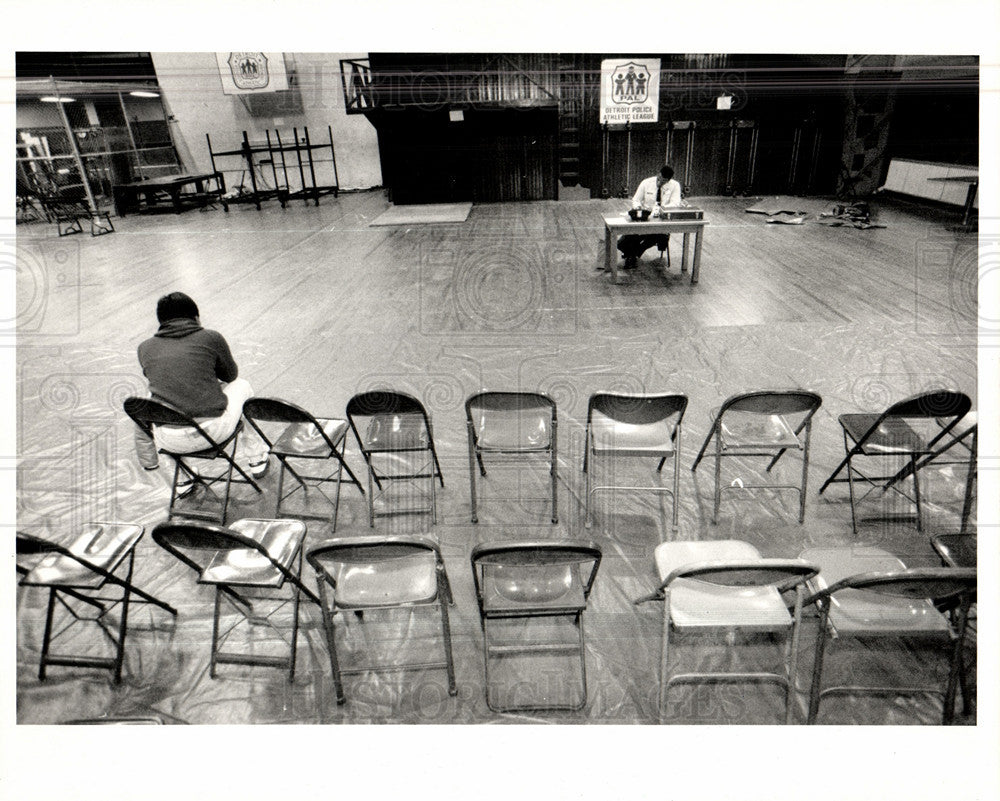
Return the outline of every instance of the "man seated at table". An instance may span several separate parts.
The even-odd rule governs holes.
[[[640,210],[644,209],[652,211],[654,217],[658,215],[660,209],[681,206],[681,185],[673,179],[674,171],[670,165],[664,165],[657,175],[646,178],[639,185],[632,201],[633,209]],[[633,269],[637,267],[638,258],[648,249],[655,245],[662,253],[669,245],[669,234],[658,234],[648,235],[636,234],[619,237],[617,245],[625,260],[624,269]]]

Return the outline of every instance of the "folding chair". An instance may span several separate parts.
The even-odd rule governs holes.
[[[944,566],[953,567],[976,568],[978,563],[977,548],[977,534],[959,533],[957,534],[942,534],[931,537],[931,545],[940,558]]]
[[[587,703],[587,676],[583,616],[602,556],[600,547],[592,542],[576,540],[550,540],[552,541],[495,542],[478,545],[472,550],[471,563],[484,640],[485,690],[487,704],[491,710],[499,712],[530,711],[579,710]],[[500,703],[491,689],[490,666],[492,659],[497,657],[552,653],[579,654],[581,693],[577,703],[529,702],[524,704]],[[501,643],[496,640],[494,628],[499,620],[569,617],[576,631],[576,641],[554,640]]]
[[[906,478],[913,472],[933,463],[938,466],[954,464],[962,464],[967,466],[966,481],[961,519],[961,533],[968,532],[972,506],[974,500],[977,474],[978,436],[977,413],[970,410],[952,429],[950,438],[914,465],[909,463],[895,475],[883,488],[883,493],[893,484]],[[968,454],[965,458],[955,459],[947,459],[941,458],[957,446]],[[943,428],[950,421],[946,418],[936,420]]]
[[[663,599],[663,617],[658,718],[663,723],[669,688],[678,684],[717,683],[776,683],[785,691],[785,724],[792,724],[794,688],[798,657],[801,614],[806,582],[817,574],[818,568],[804,560],[762,558],[756,548],[745,542],[734,540],[715,541],[676,541],[659,544],[654,553],[655,564],[661,583],[656,593],[636,600],[635,604]],[[670,675],[668,659],[671,631],[682,632],[737,631],[786,634],[784,665],[781,672],[703,671]],[[791,614],[782,593],[796,592]]]
[[[421,401],[407,394],[386,389],[356,394],[347,403],[346,414],[367,466],[369,491],[368,497],[370,526],[374,527],[375,516],[373,483],[382,491],[382,481],[428,478],[430,486],[430,510],[433,524],[437,523],[436,508],[435,478],[444,486],[442,473],[434,445],[431,421]],[[380,472],[376,466],[376,460],[392,463],[402,459],[406,465],[401,472]],[[407,462],[405,454],[423,454],[430,459],[429,464],[414,467]]]
[[[130,603],[151,603],[176,616],[177,609],[133,585],[134,550],[145,529],[140,525],[93,522],[85,525],[76,540],[69,547],[20,532],[16,535],[17,569],[22,576],[21,586],[48,587],[49,595],[39,668],[39,679],[44,681],[48,665],[111,669],[116,684],[120,683],[123,669]],[[114,657],[50,654],[51,643],[79,621],[95,621],[114,646]],[[56,602],[65,608],[71,619],[59,632],[53,633]],[[95,617],[82,617],[65,598],[72,598],[98,610]],[[111,632],[103,618],[119,603],[121,607],[117,633]],[[106,597],[101,594],[109,584],[122,590],[120,597]],[[19,561],[24,558],[33,559],[31,566]]]
[[[801,484],[741,484],[725,489],[793,489],[799,493],[799,523],[804,522],[812,418],[822,403],[821,397],[815,393],[801,390],[784,391],[755,391],[731,396],[723,403],[690,470],[695,471],[713,439],[715,464],[714,502],[712,522],[717,523],[723,486],[721,478],[722,458],[729,456],[744,457],[769,456],[771,460],[766,469],[769,473],[787,449],[799,450],[802,454]]]
[[[427,537],[397,536],[367,536],[331,539],[310,550],[306,557],[316,574],[332,673],[338,704],[346,702],[342,676],[359,674],[374,670],[401,671],[446,668],[449,694],[457,694],[452,653],[448,606],[453,603],[449,581],[438,544]],[[364,611],[404,608],[411,609],[422,606],[436,606],[440,609],[445,661],[373,665],[345,668],[340,665],[337,652],[335,616],[352,610],[362,622]]]
[[[527,456],[537,453],[549,454],[552,499],[552,523],[558,523],[557,486],[558,479],[557,462],[557,415],[555,402],[547,395],[528,392],[501,392],[481,392],[469,397],[465,403],[469,446],[472,522],[478,523],[478,500],[475,474],[477,461],[482,477],[487,476],[482,454],[498,455]]]
[[[249,484],[257,493],[261,493],[261,488],[234,460],[237,438],[243,427],[243,420],[239,422],[230,436],[218,443],[203,430],[196,420],[168,403],[147,398],[131,397],[124,401],[124,410],[134,422],[152,435],[153,427],[159,425],[194,428],[205,441],[206,447],[199,451],[188,453],[176,453],[160,448],[158,452],[171,457],[175,463],[168,509],[168,520],[177,515],[189,518],[202,519],[225,524],[232,482]],[[215,483],[224,482],[220,511],[216,513],[177,506],[179,482],[182,474],[197,486],[203,488],[218,498],[211,488]],[[188,464],[186,460],[212,460],[223,459],[227,466],[219,476],[203,477]],[[243,479],[234,479],[232,475],[234,469]]]
[[[201,522],[163,522],[152,530],[152,538],[162,548],[199,574],[197,583],[215,586],[215,598],[209,674],[214,680],[218,663],[287,668],[289,683],[294,680],[299,622],[300,595],[318,604],[320,599],[302,583],[301,572],[306,524],[299,520],[243,519],[235,522],[228,528]],[[221,605],[224,596],[249,626],[267,624],[290,646],[287,656],[221,650],[226,640],[240,624],[240,619],[220,635]],[[287,641],[270,617],[289,603],[293,606],[292,635]],[[258,614],[255,609],[255,601],[278,604],[265,614]],[[290,590],[290,598],[280,592]],[[260,651],[259,645],[254,644],[254,651]]]
[[[346,471],[350,480],[364,496],[364,489],[343,458],[346,443],[347,421],[341,419],[317,418],[303,408],[289,402],[275,398],[253,397],[244,402],[243,416],[257,432],[280,463],[275,518],[283,516],[282,503],[301,489],[305,495],[313,487],[332,505],[332,527],[336,530],[343,471]],[[336,461],[336,471],[327,475],[315,476],[302,474],[292,466],[289,460]],[[326,520],[328,516],[306,511],[296,511],[294,517]],[[288,492],[284,493],[284,482],[286,470],[298,483]],[[323,485],[331,483],[335,485],[335,494],[332,500],[323,492]],[[283,427],[278,432],[268,423],[280,423]]]
[[[915,504],[918,531],[922,531],[919,481],[916,468],[919,461],[934,452],[935,448],[971,409],[971,400],[963,393],[945,390],[936,390],[911,397],[894,404],[880,414],[843,414],[838,419],[843,430],[845,457],[819,490],[820,495],[832,483],[848,482],[849,486],[853,533],[857,534],[856,505],[884,482],[886,488],[891,488]],[[906,475],[913,476],[913,499],[900,490],[895,480],[900,473],[884,476],[868,476],[854,466],[854,460],[860,458],[887,458],[908,460]],[[854,487],[855,475],[871,485],[865,495],[856,500]],[[938,420],[941,424],[937,430],[932,432],[919,431],[910,424]],[[843,469],[847,468],[847,478],[837,478]]]
[[[822,698],[834,695],[892,695],[925,694],[940,695],[944,698],[942,724],[953,721],[955,698],[959,682],[965,684],[962,655],[967,629],[968,610],[976,594],[976,570],[972,568],[908,568],[898,559],[882,549],[868,547],[806,549],[800,557],[820,565],[820,573],[811,586],[812,594],[805,601],[806,605],[815,604],[821,614],[810,694],[808,724],[816,723]],[[950,646],[949,672],[945,688],[929,686],[870,686],[852,685],[822,686],[824,659],[830,640],[848,638],[903,638],[940,639]],[[954,602],[955,610],[952,621],[936,607],[935,603]]]
[[[602,392],[591,395],[588,404],[583,471],[586,475],[585,526],[590,527],[592,523],[591,496],[598,491],[615,490],[645,491],[672,496],[672,532],[678,532],[679,508],[679,475],[681,443],[681,423],[689,400],[682,394],[660,394],[648,395]],[[673,461],[673,481],[672,490],[662,487],[613,485],[593,486],[592,456],[594,461],[599,456],[633,458],[659,457],[657,472],[661,471],[668,457]]]

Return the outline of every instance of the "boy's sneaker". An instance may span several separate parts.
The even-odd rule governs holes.
[[[251,476],[256,479],[263,478],[269,470],[269,461],[266,460],[258,463],[249,465]]]

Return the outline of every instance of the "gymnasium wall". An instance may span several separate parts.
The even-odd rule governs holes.
[[[366,54],[300,53],[285,54],[287,72],[294,73],[294,90],[279,96],[256,95],[246,102],[238,96],[224,94],[215,53],[155,52],[151,54],[168,113],[172,115],[173,137],[188,170],[209,170],[211,166],[206,137],[209,133],[214,151],[238,149],[245,130],[251,143],[264,140],[265,132],[279,130],[284,141],[291,138],[293,128],[308,127],[311,143],[318,144],[328,142],[328,125],[332,130],[340,189],[361,189],[382,185],[382,180],[376,131],[364,116],[345,114],[339,62],[341,58],[362,57]],[[217,159],[217,166],[227,171],[227,185],[238,184],[243,160],[239,156]],[[328,183],[332,179],[325,173],[317,176],[317,183]],[[329,158],[329,151],[318,150],[314,158]],[[270,177],[270,166],[265,166],[264,175]]]

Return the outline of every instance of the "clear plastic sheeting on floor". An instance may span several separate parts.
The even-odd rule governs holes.
[[[938,225],[901,211],[883,210],[891,229],[833,234],[817,225],[782,238],[780,260],[752,250],[766,234],[735,199],[704,199],[710,220],[697,288],[679,279],[678,258],[665,276],[647,258],[617,286],[594,267],[603,261],[601,214],[616,211],[615,200],[474,207],[466,223],[438,228],[367,228],[386,203],[378,195],[362,193],[315,208],[122,220],[119,236],[67,245],[53,238],[19,238],[18,247],[53,279],[51,303],[73,317],[42,321],[18,340],[18,529],[66,543],[91,519],[140,523],[148,533],[137,545],[134,584],[178,608],[177,618],[146,604],[130,608],[123,681],[114,686],[108,671],[50,666],[46,681],[37,678],[47,598],[41,588],[17,589],[17,722],[30,725],[100,717],[157,717],[166,723],[532,723],[655,724],[663,602],[632,603],[657,588],[652,550],[665,539],[745,539],[767,557],[795,557],[806,547],[863,544],[884,548],[910,566],[940,565],[928,538],[959,527],[967,473],[959,463],[920,470],[924,519],[918,532],[911,504],[892,490],[861,502],[857,537],[853,536],[847,486],[817,490],[844,456],[838,414],[874,410],[933,386],[948,385],[976,397],[976,305],[961,306],[965,284],[949,287],[939,261],[912,264],[913,240],[933,241]],[[377,499],[375,529],[369,528],[367,502],[353,485],[343,485],[336,535],[427,534],[439,541],[455,599],[449,611],[458,693],[450,696],[445,670],[374,671],[345,676],[346,704],[337,705],[320,610],[303,601],[296,678],[279,669],[222,664],[208,677],[214,591],[153,543],[148,531],[165,517],[172,463],[144,472],[136,460],[122,400],[145,391],[134,347],[153,330],[156,297],[180,287],[197,296],[205,325],[226,334],[242,371],[259,394],[290,399],[321,417],[343,417],[348,397],[371,388],[390,387],[418,396],[430,413],[445,486],[437,488],[438,524],[430,525],[428,480],[397,483]],[[604,556],[584,616],[588,699],[581,711],[496,714],[486,707],[483,638],[468,558],[480,541],[594,539]],[[597,390],[687,393],[681,448],[679,533],[672,533],[670,496],[621,490],[594,495],[592,527],[584,526],[583,440],[588,397]],[[810,389],[824,398],[813,423],[806,516],[800,526],[795,491],[739,490],[740,485],[799,482],[799,455],[788,452],[770,475],[764,459],[725,459],[719,523],[712,525],[713,460],[689,470],[721,402],[738,391],[794,387]],[[464,398],[484,388],[547,392],[558,406],[558,524],[551,524],[551,483],[545,458],[493,464],[478,478],[480,523],[472,525]],[[442,624],[433,609],[338,613],[336,635],[342,667],[439,660]],[[849,676],[861,683],[944,684],[948,649],[901,639],[832,642],[823,683]],[[783,721],[784,697],[778,686],[714,684],[671,688],[663,720],[673,724],[775,724]],[[684,634],[672,642],[671,670],[772,670],[781,664],[784,642],[766,635]],[[514,655],[490,667],[495,689],[511,701],[572,699],[581,678],[572,654]],[[824,700],[821,723],[932,724],[940,721],[941,701],[928,695]],[[614,484],[671,487],[671,467],[635,459],[599,467]],[[229,520],[273,515],[279,465],[273,462],[261,494],[234,485]],[[803,623],[794,720],[804,722],[818,620],[808,608]],[[286,646],[272,628],[253,620],[230,631],[227,644],[258,654]],[[111,647],[98,625],[83,621],[57,639],[60,649],[90,653]],[[77,304],[54,278],[66,247],[78,257]],[[558,622],[541,620],[515,623],[510,637],[546,636]],[[333,535],[330,522],[309,520],[306,550]],[[839,293],[815,252],[857,281]],[[944,246],[955,264],[976,241],[950,236]],[[365,485],[363,461],[351,434],[345,458]],[[975,619],[964,657],[975,688]],[[959,700],[957,723],[974,724],[977,716]],[[271,620],[289,637],[290,607]],[[242,619],[224,604],[223,631]],[[196,275],[186,259],[194,252],[201,261]]]

